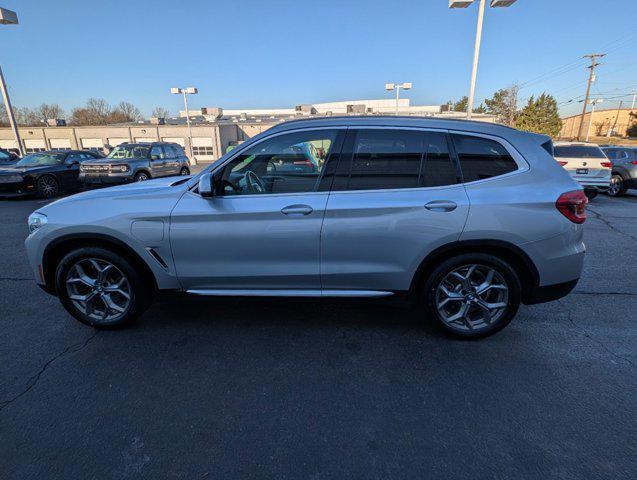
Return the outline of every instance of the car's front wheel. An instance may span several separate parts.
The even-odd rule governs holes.
[[[509,324],[516,314],[520,304],[521,292],[520,281],[516,271],[506,262],[491,254],[460,254],[444,261],[434,268],[424,285],[425,304],[428,312],[446,332],[459,337],[470,338],[480,338],[497,332]]]
[[[56,290],[61,302],[68,312],[81,322],[96,328],[112,328],[121,326],[133,320],[147,309],[152,300],[152,292],[143,278],[128,260],[116,253],[103,248],[93,247],[83,247],[70,252],[59,263],[56,270]]]
[[[134,177],[134,181],[137,182],[147,181],[150,178],[148,174],[144,172],[138,172]]]
[[[612,197],[617,197],[621,196],[625,194],[627,189],[621,176],[614,173],[611,178],[611,182],[609,188],[606,193]]]
[[[37,179],[36,187],[38,196],[42,198],[52,198],[59,194],[59,184],[56,178],[50,175],[44,175]]]
[[[191,175],[190,174],[190,170],[186,167],[182,167],[180,171],[180,175],[183,176]]]

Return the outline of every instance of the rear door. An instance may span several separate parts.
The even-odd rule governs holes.
[[[162,145],[165,155],[165,175],[179,175],[180,165],[178,155],[175,149],[170,145]]]
[[[399,128],[361,128],[349,130],[339,164],[336,168],[323,224],[321,240],[321,277],[323,290],[353,290],[407,291],[420,262],[433,250],[442,245],[459,239],[468,214],[469,202],[456,164],[451,155],[448,135],[446,131]]]
[[[150,151],[150,163],[151,173],[152,177],[160,177],[166,175],[166,162],[165,155],[164,151],[162,147],[158,145],[153,145]]]

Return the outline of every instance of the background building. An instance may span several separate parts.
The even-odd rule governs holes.
[[[207,107],[190,111],[193,157],[198,162],[212,162],[221,157],[227,150],[281,122],[298,118],[337,115],[365,115],[394,114],[396,110],[396,99],[360,100],[300,105],[293,108],[275,109],[251,109],[227,110],[217,107]],[[185,112],[180,112],[180,118],[154,119],[137,123],[97,126],[68,126],[62,121],[52,121],[51,124],[60,126],[20,127],[20,135],[27,153],[49,150],[87,149],[105,151],[125,142],[140,142],[167,141],[179,144],[189,153],[189,139]],[[449,111],[449,106],[412,106],[408,99],[400,99],[398,114],[403,115],[434,116],[448,118],[465,118],[466,113]],[[0,148],[15,149],[17,145],[10,128],[0,128]],[[495,116],[483,114],[474,114],[474,119],[495,123]]]
[[[606,136],[611,129],[611,135],[624,137],[627,136],[627,130],[636,120],[630,116],[631,112],[637,116],[637,109],[631,109],[629,108],[620,110],[616,109],[603,109],[595,110],[591,124],[591,114],[589,111],[584,118],[584,127],[582,131],[582,140],[586,137],[590,124],[590,137]],[[581,118],[580,114],[562,118],[563,124],[559,137],[563,139],[573,139],[577,136]]]

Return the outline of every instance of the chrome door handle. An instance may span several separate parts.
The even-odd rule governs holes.
[[[286,206],[280,212],[286,215],[292,215],[303,216],[311,214],[313,210],[311,206],[299,204],[294,205]]]
[[[449,212],[455,210],[457,207],[457,203],[450,201],[439,200],[428,202],[425,206],[425,208],[431,211],[440,212]]]

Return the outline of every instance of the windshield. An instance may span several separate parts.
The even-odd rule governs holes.
[[[114,148],[109,154],[106,158],[113,159],[144,158],[148,156],[150,146],[132,145],[122,145]]]
[[[606,158],[604,154],[600,148],[595,146],[570,145],[568,146],[554,146],[554,156],[564,158]]]
[[[16,163],[15,165],[24,167],[39,166],[55,165],[61,163],[65,157],[65,154],[45,153],[37,153],[28,155]]]

